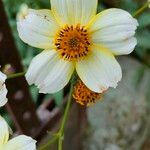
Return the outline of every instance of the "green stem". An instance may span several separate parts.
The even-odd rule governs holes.
[[[58,146],[58,150],[62,150],[63,142],[64,134],[64,130],[66,123],[68,115],[69,110],[71,105],[72,98],[73,88],[74,82],[74,78],[72,78],[70,91],[67,103],[66,109],[65,110],[63,119],[61,125],[59,132]]]
[[[39,150],[43,150],[47,149],[50,145],[56,142],[58,138],[58,136],[55,136],[51,139],[53,140],[51,140],[39,148],[37,149]]]
[[[66,108],[64,114],[64,115],[61,126],[59,131],[62,132],[64,131],[64,129],[66,122],[68,114],[69,109],[71,104],[72,96],[73,89],[73,85],[71,82],[71,87],[68,99]]]
[[[58,140],[58,150],[62,150],[63,142],[63,141],[61,134]]]
[[[20,77],[25,75],[25,72],[19,72],[21,73],[17,73],[8,75],[7,79],[11,79]]]
[[[39,148],[37,149],[40,150],[45,150],[52,144],[56,141],[58,140],[58,150],[62,150],[63,141],[64,135],[64,130],[66,123],[68,115],[69,110],[71,105],[72,95],[73,91],[74,81],[75,80],[74,77],[75,77],[74,75],[71,81],[71,86],[68,99],[66,108],[65,109],[64,115],[61,123],[61,126],[57,134],[55,134],[55,136],[49,141],[44,145],[43,145]]]
[[[137,17],[141,14],[147,9],[150,4],[150,2],[148,2],[146,3],[133,14],[133,17]]]

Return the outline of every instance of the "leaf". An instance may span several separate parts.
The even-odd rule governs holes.
[[[150,26],[150,13],[148,12],[146,13],[145,13],[139,16],[138,20],[139,24],[139,28],[143,28],[149,26]]]
[[[54,98],[57,105],[60,106],[62,104],[63,96],[63,90],[59,91],[58,93],[54,94],[53,95]]]
[[[149,31],[145,29],[146,30],[141,31],[137,34],[138,46],[140,46],[144,48],[150,49],[150,32]]]

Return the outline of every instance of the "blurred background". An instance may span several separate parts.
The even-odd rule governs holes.
[[[121,56],[117,58],[121,65],[123,70],[123,78],[119,85],[116,89],[111,89],[106,93],[101,101],[83,111],[85,109],[78,106],[74,106],[73,110],[77,108],[81,111],[78,115],[73,118],[76,121],[81,121],[76,118],[83,115],[81,123],[83,123],[85,127],[80,127],[80,131],[77,132],[83,132],[80,135],[81,140],[80,141],[81,147],[76,146],[76,150],[80,149],[87,150],[150,150],[150,81],[150,9],[147,9],[143,14],[138,17],[139,25],[136,36],[138,40],[138,44],[136,47],[134,52],[129,56]],[[40,49],[36,49],[25,44],[19,39],[18,34],[16,28],[16,18],[17,14],[21,8],[22,4],[27,4],[31,8],[37,9],[50,8],[50,4],[49,0],[3,0],[3,2],[14,39],[24,68],[27,69],[33,57],[42,51]],[[38,89],[32,85],[30,88],[30,94],[32,95],[32,99],[37,108],[42,105],[42,108],[50,101],[46,101],[53,99],[53,103],[52,107],[61,108],[63,102],[64,96],[68,91],[68,87],[58,93],[51,95],[46,95],[38,94]],[[98,7],[98,12],[108,8],[117,7],[126,10],[132,14],[147,1],[141,0],[100,0]],[[5,109],[0,109],[1,112],[7,119],[12,128],[14,128],[13,122],[10,118],[8,113],[6,113]],[[76,129],[77,127],[72,128],[69,123],[67,130],[68,137],[76,133]],[[74,150],[74,145],[70,146],[68,140],[65,150],[70,149]],[[77,138],[80,136],[75,136],[72,142]],[[36,113],[41,114],[41,109]],[[45,112],[45,117],[47,117],[47,113]]]

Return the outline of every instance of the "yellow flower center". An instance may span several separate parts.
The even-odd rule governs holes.
[[[82,105],[89,106],[97,101],[101,99],[102,95],[101,93],[96,93],[87,88],[81,80],[78,80],[74,88],[73,94],[73,98],[77,101],[76,102]]]
[[[71,61],[75,61],[86,56],[87,56],[88,52],[89,54],[90,48],[90,40],[88,32],[83,26],[81,27],[80,25],[74,26],[71,25],[71,26],[66,25],[64,28],[59,31],[56,37],[55,42],[56,49],[60,54],[61,57],[65,60]]]

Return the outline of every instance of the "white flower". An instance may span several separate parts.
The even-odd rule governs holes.
[[[6,97],[7,93],[7,91],[5,83],[6,77],[7,79],[6,75],[1,72],[0,73],[0,107],[4,106],[7,102],[8,101]]]
[[[36,141],[31,138],[31,137],[23,135],[18,136],[8,141],[9,137],[9,129],[8,125],[4,119],[0,116],[0,150],[36,150]]]
[[[37,48],[45,49],[42,53],[36,56],[32,61],[27,72],[26,77],[28,83],[37,85],[41,93],[53,93],[62,89],[69,81],[75,69],[83,83],[92,91],[101,93],[110,87],[116,87],[118,82],[122,77],[122,73],[121,68],[114,56],[115,55],[129,54],[133,51],[137,43],[136,37],[134,37],[136,29],[138,25],[137,20],[132,17],[129,13],[123,10],[114,8],[106,10],[96,15],[97,7],[97,0],[51,0],[51,10],[34,10],[30,9],[27,16],[22,20],[17,22],[17,26],[20,38],[26,43]]]

